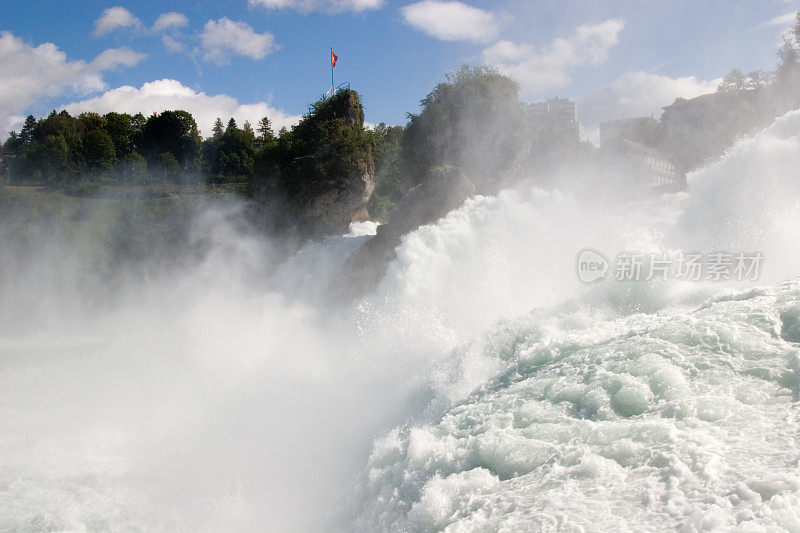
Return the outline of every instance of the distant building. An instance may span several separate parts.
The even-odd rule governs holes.
[[[647,145],[657,144],[660,133],[660,127],[657,121],[651,117],[638,117],[634,118],[630,118],[607,121],[600,124],[600,147],[615,143],[622,139],[627,139]]]
[[[672,104],[663,108],[662,122],[668,131],[686,135],[705,128],[711,122],[712,117],[719,114],[722,101],[718,96],[719,93],[713,93],[687,100],[679,98]]]
[[[566,134],[578,141],[582,141],[584,137],[582,125],[578,121],[577,106],[572,100],[556,98],[527,105],[527,113],[531,120],[532,132],[534,139],[555,134]]]
[[[613,146],[613,154],[623,166],[627,173],[643,185],[655,187],[662,186],[676,186],[681,185],[682,178],[676,171],[675,164],[663,153],[657,149],[628,139],[620,138]]]
[[[679,98],[672,104],[663,108],[664,112],[660,120],[668,132],[685,135],[693,134],[712,128],[735,111],[744,117],[752,116],[756,117],[758,113],[757,108],[759,92],[755,90],[743,90],[732,92],[718,92],[702,95],[688,100]]]

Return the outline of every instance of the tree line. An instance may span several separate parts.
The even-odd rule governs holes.
[[[226,124],[218,118],[209,137],[202,139],[195,119],[188,111],[176,110],[149,115],[110,112],[104,115],[88,112],[73,116],[66,111],[54,112],[43,118],[27,117],[20,132],[11,132],[0,151],[0,178],[11,183],[26,183],[68,188],[78,183],[115,184],[192,183],[241,184],[243,191],[277,161],[291,161],[294,189],[313,192],[316,184],[301,182],[308,179],[304,168],[324,160],[326,165],[338,165],[337,152],[362,159],[367,153],[374,165],[376,188],[368,206],[371,214],[380,218],[392,210],[404,193],[422,181],[428,169],[438,165],[460,166],[480,182],[482,177],[494,179],[514,161],[512,154],[524,143],[525,127],[524,109],[517,97],[517,84],[490,67],[464,68],[451,74],[421,101],[421,112],[408,115],[408,124],[399,127],[382,124],[355,134],[335,121],[303,121],[291,128],[275,132],[268,117],[262,118],[254,127],[247,121],[240,127],[232,117]],[[327,109],[320,101],[310,107],[309,116]]]
[[[12,131],[2,147],[3,176],[11,182],[63,186],[80,179],[112,179],[131,183],[152,180],[173,180],[182,174],[189,174],[197,170],[199,150],[201,143],[198,126],[191,114],[185,111],[168,111],[145,118],[140,112],[134,115],[112,112],[102,115],[89,112],[74,116],[64,110],[58,113],[54,110],[46,117],[37,120],[33,115],[27,117],[19,133]]]
[[[134,114],[111,112],[104,115],[88,112],[73,116],[65,110],[58,112],[54,110],[46,117],[38,119],[28,116],[19,132],[12,131],[0,148],[0,177],[11,183],[26,183],[65,187],[80,181],[128,184],[215,182],[219,183],[247,181],[252,174],[256,148],[276,141],[269,119],[265,117],[260,121],[257,133],[247,121],[240,128],[232,117],[225,127],[221,119],[217,119],[210,137],[202,141],[197,124],[191,113],[183,110],[169,110],[146,117],[141,113]]]
[[[745,74],[739,69],[734,69],[724,76],[715,93],[694,99],[705,99],[703,119],[696,122],[689,131],[662,132],[661,138],[651,143],[671,156],[677,165],[686,171],[696,168],[720,156],[741,136],[750,134],[769,125],[774,119],[800,106],[800,11],[791,28],[785,35],[777,52],[778,62],[773,71],[756,71]],[[678,98],[671,107],[686,105],[686,100]]]
[[[435,166],[457,166],[475,182],[480,192],[490,192],[505,176],[523,169],[546,173],[548,159],[567,160],[590,149],[583,146],[561,146],[550,139],[531,145],[530,122],[518,97],[517,84],[491,67],[463,68],[446,76],[420,103],[419,113],[409,113],[407,124],[400,126],[381,125],[365,131],[348,129],[331,120],[304,120],[290,129],[275,132],[267,116],[254,126],[246,122],[241,127],[231,118],[226,124],[218,118],[209,137],[202,140],[195,120],[188,111],[174,110],[151,115],[118,113],[71,115],[64,110],[40,119],[28,115],[20,132],[12,132],[0,148],[0,178],[10,182],[65,186],[87,180],[100,183],[192,183],[241,184],[243,190],[280,164],[289,188],[301,193],[315,190],[316,183],[305,183],[321,174],[307,171],[321,161],[337,166],[336,153],[373,160],[376,188],[368,208],[379,217],[392,209],[402,195],[425,179],[426,173]],[[720,117],[703,126],[708,140],[662,138],[651,143],[687,161],[687,168],[730,143],[733,137],[800,104],[800,17],[779,49],[780,62],[775,72],[743,74],[736,69],[723,79],[718,92],[731,95]],[[312,105],[306,117],[327,112],[322,100]]]

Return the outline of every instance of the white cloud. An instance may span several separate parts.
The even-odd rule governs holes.
[[[498,42],[492,46],[483,51],[483,60],[490,63],[497,63],[514,62],[522,60],[526,55],[530,55],[533,51],[529,45],[519,45],[509,41],[505,40]]]
[[[179,52],[184,50],[185,48],[184,44],[178,41],[172,37],[168,35],[164,35],[162,38],[162,42],[165,47],[172,52]]]
[[[501,71],[518,82],[524,95],[540,95],[547,91],[563,87],[570,82],[569,70],[586,64],[597,65],[604,63],[607,59],[609,50],[617,44],[619,34],[625,25],[621,19],[610,19],[597,25],[583,25],[577,28],[574,34],[568,38],[557,38],[546,49],[540,50],[526,44],[516,44],[509,41],[501,41],[483,51],[484,62],[498,67]]]
[[[142,26],[141,21],[126,9],[120,6],[107,8],[95,22],[93,36],[99,37],[117,29],[128,27],[138,28]]]
[[[250,25],[242,22],[236,22],[224,17],[217,20],[211,20],[206,23],[200,36],[202,47],[205,51],[204,59],[219,64],[225,64],[229,62],[232,56],[245,56],[256,60],[261,59],[275,50],[274,36],[267,32],[262,34],[256,33]]]
[[[367,10],[373,10],[382,7],[384,0],[248,0],[249,7],[263,7],[269,9],[292,9],[303,13],[314,12],[337,13],[348,11],[359,12]]]
[[[579,100],[579,119],[585,126],[590,138],[596,137],[599,123],[608,120],[653,115],[655,119],[659,119],[664,106],[671,104],[678,97],[690,99],[703,94],[714,92],[722,79],[706,80],[699,80],[693,76],[676,78],[640,71],[625,73],[616,80],[584,98]]]
[[[112,111],[134,114],[140,112],[147,116],[152,113],[159,113],[165,110],[186,110],[193,115],[202,133],[206,136],[211,134],[214,121],[219,117],[226,123],[232,116],[240,126],[248,119],[254,126],[264,115],[269,117],[276,131],[283,126],[289,127],[298,122],[300,117],[275,109],[265,102],[242,104],[235,98],[224,94],[212,95],[196,91],[173,79],[162,79],[143,84],[140,88],[124,86],[108,91],[97,97],[69,104],[63,107],[73,115],[86,111],[105,113]]]
[[[94,59],[90,65],[91,68],[98,71],[113,69],[119,66],[134,66],[144,59],[145,55],[128,48],[124,48],[108,49],[104,51]]]
[[[85,94],[106,89],[101,72],[121,66],[133,66],[143,59],[144,55],[126,48],[107,49],[90,62],[79,60],[72,61],[52,43],[46,43],[36,46],[29,45],[9,32],[0,32],[0,126],[0,132],[4,133],[10,129],[18,127],[20,115],[40,98],[58,96],[67,92]]]
[[[778,16],[763,22],[754,28],[756,30],[772,27],[787,27],[791,25],[795,22],[796,18],[796,13],[797,12],[794,11]]]
[[[170,12],[159,15],[152,27],[152,31],[157,32],[166,30],[170,28],[180,28],[188,25],[188,19],[184,14],[176,12]]]
[[[492,39],[497,35],[498,23],[495,15],[491,12],[476,8],[457,1],[424,0],[404,7],[400,10],[406,23],[438,39],[450,41],[463,40],[484,42]]]

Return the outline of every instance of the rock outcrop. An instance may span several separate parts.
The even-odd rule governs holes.
[[[329,300],[334,303],[338,303],[350,301],[369,292],[375,288],[384,276],[387,266],[396,256],[396,249],[401,242],[401,237],[423,225],[434,223],[475,194],[475,185],[456,167],[434,167],[423,182],[408,193],[386,224],[379,226],[376,235],[360,247],[350,256],[330,289]]]
[[[365,206],[374,190],[374,168],[371,160],[360,162],[357,168],[352,170],[345,175],[334,177],[339,179],[315,193],[305,198],[298,211],[298,223],[303,230],[308,233],[310,238],[317,239],[327,236],[347,233],[352,222],[368,220],[370,216]]]
[[[315,103],[292,131],[282,136],[259,164],[259,175],[253,186],[253,196],[271,212],[277,232],[292,232],[300,241],[321,239],[327,236],[346,234],[351,222],[368,219],[366,205],[374,189],[374,167],[369,136],[364,127],[364,115],[358,92],[350,90],[341,90],[332,96]]]

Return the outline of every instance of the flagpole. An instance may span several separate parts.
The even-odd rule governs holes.
[[[333,59],[333,51],[331,46],[330,50],[331,54],[330,58],[331,64],[331,89],[333,89],[334,85],[334,67],[332,57]]]

